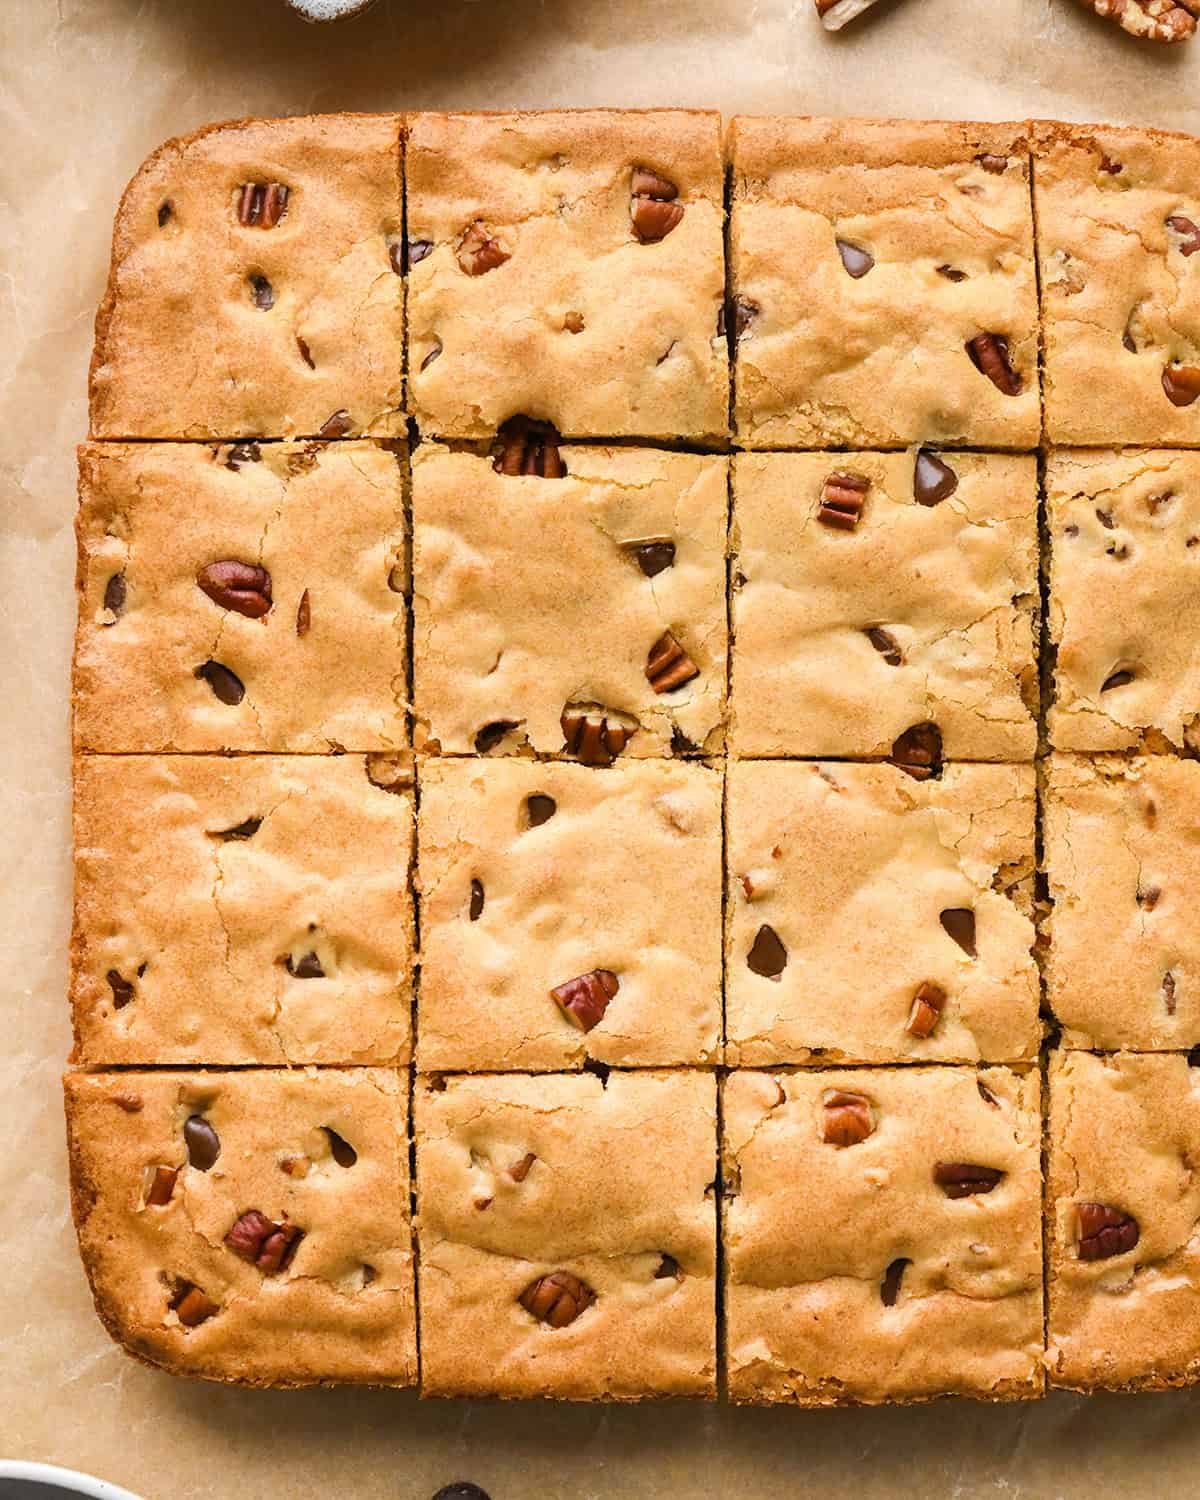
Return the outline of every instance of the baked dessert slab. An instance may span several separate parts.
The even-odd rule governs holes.
[[[571,1076],[418,1078],[414,1097],[420,1271],[422,1388],[424,1394],[629,1400],[652,1396],[714,1396],[716,1371],[715,1259],[716,1079],[700,1071]]]
[[[1167,446],[1200,444],[1200,227],[1200,140],[1153,130],[1070,125],[1046,121],[1036,129],[1035,190],[1041,270],[1047,436],[1054,444]]]
[[[114,1339],[141,1361],[178,1373],[247,1385],[291,1386],[346,1382],[409,1386],[417,1377],[407,1138],[407,1090],[398,1075],[385,1069],[336,1070],[69,1074],[64,1081],[74,1210],[80,1248],[100,1317]]]
[[[76,1035],[75,1062],[89,1067],[140,1064],[361,1064],[408,1060],[411,1025],[413,918],[409,873],[413,836],[412,772],[379,757],[83,756],[75,764],[75,902],[71,990]]]
[[[146,161],[127,189],[116,217],[108,290],[98,313],[90,386],[92,437],[207,439],[403,434],[403,304],[400,116],[335,114],[215,125],[164,145]]]
[[[1033,619],[1037,604],[1037,469],[1034,457],[919,451],[898,454],[739,454],[733,461],[734,511],[732,717],[734,749],[743,755],[882,756],[912,725],[934,721],[947,759],[1031,761],[1036,745],[1037,674]],[[848,483],[860,502],[854,517],[825,503]]]
[[[1043,809],[1046,874],[1053,906],[1044,926],[1051,940],[1044,956],[1048,998],[1070,1047],[1158,1051],[1200,1044],[1200,938],[1194,918],[1194,894],[1200,875],[1200,834],[1196,813],[1200,791],[1200,763],[1163,756],[1133,758],[1056,755],[1050,759]]]
[[[393,750],[407,743],[403,480],[398,454],[374,443],[331,444],[86,444],[80,450],[80,506],[77,519],[79,612],[74,671],[74,725],[76,748],[105,752]]]
[[[504,1071],[579,1068],[589,1059],[620,1066],[710,1065],[721,1060],[722,779],[718,771],[695,763],[642,761],[599,771],[583,766],[510,759],[427,761],[423,768],[419,872],[423,944],[418,1067],[428,1070]]]
[[[728,1391],[734,1401],[793,1403],[806,1406],[928,1400],[945,1394],[1002,1400],[1036,1397],[1043,1390],[1039,1075],[1000,1069],[935,1068],[788,1073],[732,1072],[723,1085],[723,1227]]]
[[[894,765],[770,761],[730,763],[727,791],[726,1054],[731,1066],[781,1063],[1027,1061],[1036,1058],[1040,1037],[1037,970],[1033,959],[1034,773],[1031,766],[947,765],[939,778],[919,781]]]
[[[1200,628],[1200,454],[1176,451],[1078,452],[1056,450],[1047,466],[1047,503],[1051,550],[1049,626],[1055,649],[1055,689],[1048,716],[1052,744],[1064,750],[1107,751],[1146,746],[1153,749],[1200,750],[1200,665],[1193,646]]]
[[[1053,1056],[1050,1069],[1048,1188],[1048,1376],[1051,1384],[1083,1391],[1157,1389],[1193,1384],[1200,1376],[1200,1249],[1196,1236],[1200,1199],[1194,1164],[1200,1151],[1200,1077],[1184,1055],[1096,1055],[1067,1051]]]
[[[598,763],[624,756],[661,756],[677,749],[719,750],[725,694],[727,459],[646,449],[570,446],[556,452],[567,473],[556,478],[498,473],[494,459],[423,443],[413,453],[415,703],[418,743],[449,755],[512,749],[523,743],[540,753],[574,751]],[[588,716],[609,728],[589,736],[581,726]]]
[[[884,121],[741,117],[728,132],[733,174],[729,270],[740,332],[735,361],[735,432],[747,448],[902,447],[913,443],[1032,449],[1040,437],[1037,300],[1027,131],[1025,126]]]
[[[728,346],[721,321],[724,292],[724,183],[720,116],[710,111],[594,111],[413,115],[406,152],[408,251],[409,372],[413,413],[426,436],[486,438],[517,413],[552,422],[569,437],[635,437],[715,443],[728,435]]]

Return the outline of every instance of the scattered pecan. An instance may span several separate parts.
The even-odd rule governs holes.
[[[1193,404],[1200,395],[1200,365],[1175,363],[1165,366],[1162,378],[1164,392],[1173,405],[1180,407],[1187,407]]]
[[[1022,392],[1024,381],[1011,363],[1007,337],[984,331],[966,342],[966,350],[974,366],[988,377],[1004,396],[1014,397]]]
[[[421,360],[419,368],[423,373],[440,355],[444,347],[441,339],[436,335],[432,335],[433,341],[430,348]]]
[[[875,266],[875,259],[866,249],[839,238],[835,241],[843,266],[849,276],[854,279],[861,279]]]
[[[479,276],[499,267],[510,259],[510,253],[503,248],[498,240],[490,235],[481,222],[477,221],[469,226],[460,239],[456,251],[457,261],[464,273],[471,276]],[[412,263],[410,246],[410,266]]]
[[[154,1174],[145,1198],[146,1206],[165,1206],[171,1200],[179,1169],[160,1165],[155,1167]]]
[[[1085,7],[1104,19],[1110,19],[1132,36],[1163,43],[1179,42],[1190,38],[1196,30],[1196,17],[1200,12],[1197,0],[1079,0]]]
[[[582,763],[607,767],[620,754],[636,732],[636,727],[623,722],[603,708],[566,705],[560,718],[560,722],[567,751],[578,756]]]
[[[922,448],[917,455],[914,470],[914,497],[918,504],[928,507],[936,506],[955,492],[958,485],[958,477],[955,471],[937,455]]]
[[[928,1038],[936,1028],[947,999],[945,991],[936,983],[927,980],[918,987],[912,1003],[906,1028],[909,1034],[920,1039]]]
[[[836,528],[853,531],[859,522],[870,485],[870,478],[853,472],[834,472],[829,475],[822,487],[817,515],[818,521]]]
[[[253,1264],[265,1275],[275,1274],[286,1268],[292,1259],[304,1232],[299,1227],[285,1222],[274,1223],[258,1210],[249,1210],[239,1216],[225,1237],[225,1242],[231,1250],[241,1258]]]
[[[643,243],[660,242],[680,223],[684,215],[684,207],[674,201],[678,195],[678,188],[673,182],[646,168],[635,167],[632,172],[630,213],[636,237]]]
[[[937,273],[952,283],[960,283],[968,279],[967,273],[949,264],[942,264],[935,268]]]
[[[814,0],[816,11],[824,27],[832,32],[838,30],[862,14],[874,4],[876,0]]]
[[[1168,1016],[1174,1016],[1176,1012],[1176,981],[1173,971],[1168,970],[1164,973],[1161,984],[1166,1009]]]
[[[492,446],[493,470],[509,477],[524,476],[558,479],[567,475],[567,469],[559,451],[560,437],[553,424],[518,415],[511,418],[500,427]]]
[[[204,594],[224,609],[231,610],[249,618],[261,618],[269,612],[272,606],[272,583],[270,573],[263,567],[229,559],[205,564],[196,575],[196,582]]]
[[[1137,1245],[1140,1234],[1138,1223],[1134,1217],[1109,1205],[1096,1202],[1086,1202],[1076,1205],[1076,1215],[1079,1259],[1087,1261],[1105,1259],[1128,1252]]]
[[[747,966],[757,975],[778,981],[788,962],[787,948],[771,926],[762,924],[746,957]]]
[[[1174,245],[1186,258],[1200,251],[1200,228],[1190,219],[1181,215],[1173,215],[1166,220],[1166,225],[1172,236]]]
[[[974,911],[969,908],[948,908],[940,912],[940,922],[949,937],[971,958],[977,957],[976,938],[976,920]]]
[[[588,1285],[569,1272],[559,1271],[541,1277],[528,1285],[517,1300],[532,1316],[554,1328],[563,1328],[572,1322],[596,1301],[596,1295]]]
[[[168,1305],[176,1314],[181,1324],[188,1328],[196,1327],[209,1319],[219,1311],[219,1306],[192,1284],[185,1281],[180,1284]]]
[[[243,700],[245,692],[244,684],[229,668],[220,663],[210,659],[195,668],[193,675],[198,679],[206,681],[217,699],[228,706],[236,706]]]
[[[507,1169],[507,1174],[511,1180],[517,1183],[523,1182],[537,1159],[535,1153],[526,1153],[522,1158]]]
[[[1147,911],[1152,911],[1157,905],[1162,893],[1160,887],[1152,885],[1145,886],[1139,885],[1136,892],[1136,902],[1139,907]]]
[[[664,694],[677,689],[699,676],[699,669],[672,633],[667,631],[657,640],[650,650],[645,667],[645,675],[657,694]]]
[[[654,1279],[673,1279],[680,1281],[684,1279],[684,1273],[680,1264],[676,1258],[665,1252],[660,1252],[660,1259],[659,1264],[654,1273]]]
[[[874,1129],[870,1101],[866,1096],[848,1091],[833,1090],[825,1096],[822,1118],[822,1141],[840,1147],[849,1147],[860,1143],[869,1137]]]
[[[620,988],[619,980],[613,972],[605,969],[596,969],[572,979],[552,989],[550,993],[566,1017],[582,1031],[588,1032],[602,1020],[609,1004]]]
[[[630,544],[640,570],[646,577],[653,578],[674,564],[676,553],[675,542],[668,540]]]
[[[939,727],[934,723],[929,721],[908,727],[893,743],[889,760],[916,780],[925,780],[937,775],[940,771],[942,756],[942,741]]]
[[[953,1162],[939,1162],[934,1165],[933,1175],[935,1183],[940,1186],[948,1198],[955,1199],[990,1193],[1006,1174],[1000,1170],[973,1164]]]
[[[186,1119],[183,1129],[185,1143],[187,1147],[190,1165],[200,1171],[209,1171],[220,1155],[221,1147],[219,1137],[214,1128],[201,1115],[195,1114]]]
[[[242,186],[238,202],[238,218],[241,225],[268,230],[274,228],[284,216],[288,207],[289,190],[286,186],[275,182],[265,183],[248,182]]]
[[[994,175],[1002,175],[1007,169],[1010,160],[1005,156],[983,153],[976,157],[977,162],[985,172]]]

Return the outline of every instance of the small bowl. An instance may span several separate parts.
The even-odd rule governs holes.
[[[0,1500],[68,1500],[72,1497],[87,1497],[91,1500],[140,1500],[137,1496],[118,1486],[72,1470],[44,1464],[0,1459]]]

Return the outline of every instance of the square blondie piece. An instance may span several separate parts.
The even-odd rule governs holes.
[[[916,724],[935,722],[948,759],[1031,761],[1036,745],[1037,674],[1033,619],[1037,601],[1037,469],[1034,457],[922,452],[915,454],[742,454],[733,462],[735,560],[733,605],[732,740],[741,755],[886,756],[897,738]],[[840,492],[861,500],[856,520],[826,503]]]
[[[900,1068],[801,1073],[733,1072],[723,1086],[724,1249],[728,1392],[734,1401],[819,1405],[919,1401],[952,1394],[1000,1401],[1036,1397],[1042,1389],[1041,1167],[1040,1079],[1035,1071]]]
[[[336,1382],[411,1386],[417,1376],[407,1137],[407,1091],[390,1070],[348,1071],[135,1072],[67,1075],[65,1087],[73,1203],[80,1248],[100,1318],[114,1339],[139,1360],[175,1373],[254,1386],[299,1386]]]
[[[1070,1051],[1053,1057],[1050,1069],[1048,1279],[1049,1308],[1047,1362],[1050,1384],[1082,1391],[1158,1389],[1195,1384],[1200,1378],[1200,1185],[1194,1168],[1200,1156],[1200,1075],[1184,1055],[1096,1055]]]
[[[212,438],[373,435],[403,434],[403,306],[399,116],[336,114],[219,124],[164,145],[147,160],[127,189],[116,217],[108,291],[98,313],[91,377],[91,427],[94,438]]]
[[[920,443],[1032,449],[1040,436],[1037,299],[1026,135],[1023,126],[827,119],[739,118],[732,123],[733,200],[730,241],[731,281],[735,305],[735,430],[745,447],[897,447]]]
[[[727,459],[626,448],[568,447],[560,451],[567,474],[559,478],[505,475],[486,458],[423,443],[413,454],[415,695],[418,732],[446,753],[467,753],[524,742],[542,754],[572,750],[599,764],[616,756],[663,756],[673,749],[719,749],[725,691],[726,628],[725,559]]]
[[[1037,970],[1033,959],[1034,775],[1032,766],[947,765],[939,780],[918,781],[890,764],[735,762],[729,768],[727,798],[726,1050],[729,1063],[1024,1061],[1035,1058],[1040,1038]]]
[[[80,507],[77,520],[79,617],[75,659],[75,736],[77,748],[106,752],[391,750],[406,743],[406,635],[402,474],[397,454],[372,443],[303,445],[88,444],[80,449]]]
[[[1051,548],[1050,632],[1055,648],[1055,692],[1048,716],[1051,742],[1060,749],[1086,751],[1120,750],[1138,746],[1200,749],[1200,660],[1194,646],[1200,631],[1200,454],[1179,452],[1054,452],[1047,467],[1047,501]]]
[[[513,758],[425,762],[422,777],[420,876],[423,944],[418,1063],[422,1069],[529,1070],[580,1067],[590,1058],[612,1065],[660,1066],[719,1062],[721,1022],[721,776],[694,762],[644,762],[603,770]]]
[[[515,414],[551,421],[568,437],[633,437],[716,442],[728,433],[728,348],[724,330],[724,176],[719,115],[707,111],[596,111],[417,115],[411,121],[407,152],[409,371],[413,410],[424,434],[457,438],[485,438]]]
[[[716,1352],[715,1269],[716,1079],[700,1071],[609,1075],[461,1078],[418,1082],[415,1098],[422,1386],[424,1394],[624,1400],[655,1396],[715,1396]]]
[[[1045,964],[1049,1000],[1069,1046],[1106,1049],[1166,1050],[1200,1045],[1200,936],[1194,916],[1195,891],[1200,883],[1200,763],[1168,757],[1126,758],[1054,755],[1050,761],[1044,805],[1044,859],[1053,909],[1045,925],[1050,938]]]
[[[1054,443],[1092,445],[1200,443],[1200,229],[1200,140],[1147,129],[1119,129],[1049,123],[1039,127],[1035,167],[1035,191],[1041,271],[1047,436]]]
[[[356,1064],[408,1059],[411,1024],[412,901],[408,878],[413,835],[413,799],[403,785],[386,784],[399,769],[380,757],[83,756],[75,765],[76,883],[71,991],[76,1035],[75,1061],[88,1066],[144,1064]]]

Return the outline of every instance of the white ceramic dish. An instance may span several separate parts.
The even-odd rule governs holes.
[[[140,1500],[137,1496],[118,1486],[75,1471],[44,1464],[0,1459],[0,1500],[50,1500],[59,1500],[59,1496],[81,1496],[96,1500]]]

